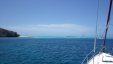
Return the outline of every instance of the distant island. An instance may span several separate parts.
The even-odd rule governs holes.
[[[9,30],[1,28],[0,29],[0,37],[19,37],[20,35],[16,32]]]

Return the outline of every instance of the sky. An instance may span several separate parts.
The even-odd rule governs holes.
[[[21,35],[22,36],[45,36],[62,37],[94,37],[95,33],[96,22],[97,14],[98,0],[0,0],[0,27],[14,31],[15,31]],[[108,10],[109,4],[109,0],[99,0],[99,7],[98,22],[98,35],[100,36],[104,33],[105,29],[105,25],[106,23]],[[113,28],[113,21],[112,23],[113,17],[113,13],[111,13],[111,18],[108,35],[109,37],[113,37],[113,31],[112,26]]]

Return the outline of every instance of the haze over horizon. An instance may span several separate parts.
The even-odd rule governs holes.
[[[82,37],[94,37],[95,33],[95,27],[97,14],[98,0],[0,0],[0,27],[16,31],[17,32],[21,35],[24,36],[46,36],[63,37],[67,36]],[[109,0],[100,0],[99,7],[99,11],[98,36],[102,35],[104,33],[105,29],[106,22],[108,10],[109,4]],[[113,23],[113,11],[112,13],[113,9],[112,7],[111,15],[111,19],[109,28],[108,37],[112,37],[113,39],[113,29],[112,31]]]

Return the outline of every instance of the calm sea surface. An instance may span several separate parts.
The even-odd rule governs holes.
[[[93,39],[76,39],[72,38],[74,39],[56,38],[58,39],[54,38],[0,38],[0,64],[80,64],[84,58],[93,48]],[[108,51],[113,53],[112,49],[113,47],[113,39],[109,39],[108,41],[107,39],[107,49]],[[97,40],[97,50],[99,50],[102,45],[102,40]]]

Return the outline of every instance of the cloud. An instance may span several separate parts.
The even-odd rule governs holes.
[[[94,30],[93,28],[86,26],[74,24],[41,24],[29,25],[25,24],[27,25],[15,26],[9,26],[5,28],[10,29],[16,31],[22,35],[33,36],[71,36],[80,37],[85,36],[83,37],[89,36],[93,36]]]

